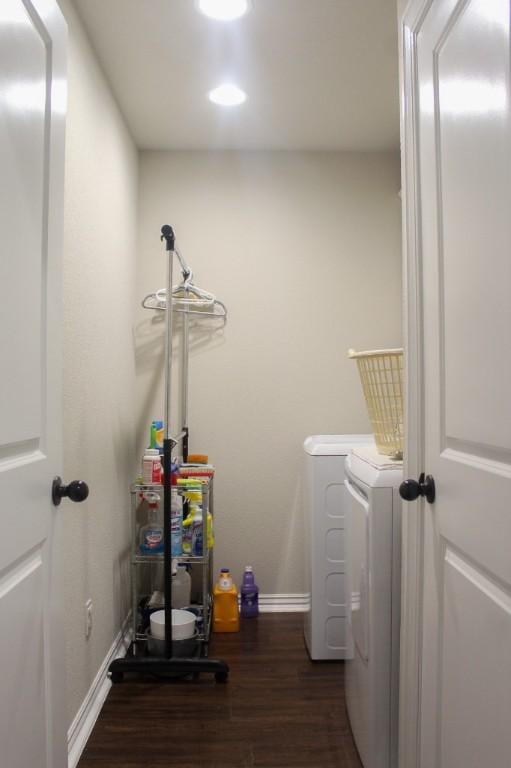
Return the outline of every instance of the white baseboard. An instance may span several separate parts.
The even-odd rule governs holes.
[[[113,642],[103,661],[87,694],[68,731],[68,768],[76,768],[80,758],[112,684],[107,676],[108,667],[113,659],[125,656],[129,642],[128,617]]]
[[[290,594],[259,594],[259,608],[261,613],[278,612],[304,612],[308,609],[310,602],[310,596],[305,593],[294,593]]]

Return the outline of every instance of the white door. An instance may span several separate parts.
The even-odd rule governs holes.
[[[50,495],[52,479],[61,469],[61,400],[60,304],[64,139],[64,124],[66,103],[65,56],[66,28],[55,0],[0,0],[0,578],[0,763],[3,768],[64,768],[67,764],[60,618],[58,614],[56,557],[58,528],[64,507],[53,507]]]
[[[511,193],[510,0],[412,0],[404,23],[404,106],[409,294],[409,444],[408,467],[434,475],[437,499],[432,505],[421,499],[418,509],[404,505],[403,515],[418,513],[421,592],[410,592],[412,538],[408,540],[404,609],[409,619],[417,597],[418,761],[402,760],[402,768],[508,768],[511,764]],[[413,654],[413,635],[404,616],[405,654]],[[404,699],[414,679],[405,660]],[[402,733],[402,745],[414,725],[408,720],[408,734]]]

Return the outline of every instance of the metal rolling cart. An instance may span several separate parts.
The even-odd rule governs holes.
[[[146,626],[147,622],[144,618],[148,611],[147,602],[154,592],[154,580],[159,581],[159,570],[164,566],[164,554],[147,554],[141,553],[139,545],[140,523],[146,522],[144,505],[149,495],[163,496],[163,485],[155,485],[133,484],[131,491],[131,528],[132,546],[131,550],[132,578],[132,636],[134,640],[133,655],[145,655],[147,639]],[[200,567],[200,580],[199,601],[190,605],[197,615],[198,631],[194,639],[198,643],[207,645],[209,638],[211,626],[212,606],[211,602],[212,574],[211,568],[212,552],[209,548],[207,534],[204,538],[203,556],[184,554],[171,558],[182,564]],[[208,511],[212,514],[213,507],[212,498],[212,480],[202,483],[202,506],[204,526]],[[154,603],[151,607],[163,609],[165,603]],[[202,656],[208,648],[202,648]],[[143,574],[145,570],[153,573]]]
[[[202,673],[214,674],[216,682],[227,682],[229,669],[225,662],[207,657],[209,635],[211,624],[211,590],[212,560],[206,533],[208,508],[213,515],[212,479],[203,485],[203,555],[199,557],[183,554],[176,559],[181,562],[200,565],[202,569],[202,582],[201,599],[197,609],[203,625],[195,639],[194,653],[185,657],[175,656],[174,651],[172,624],[172,588],[171,475],[172,453],[178,444],[182,444],[183,461],[188,459],[188,368],[189,346],[189,314],[226,319],[226,307],[212,295],[194,285],[192,273],[175,246],[175,236],[172,227],[164,225],[161,230],[161,239],[165,244],[168,257],[167,288],[145,297],[142,303],[145,308],[165,311],[166,319],[165,340],[165,388],[163,462],[164,478],[163,485],[134,485],[131,492],[132,546],[132,616],[133,638],[126,657],[113,660],[109,667],[109,675],[113,683],[122,682],[125,673],[136,673],[170,677],[198,676]],[[163,564],[165,631],[164,651],[162,655],[147,654],[147,637],[141,612],[139,584],[139,569],[152,566]],[[163,493],[163,528],[164,554],[141,554],[138,548],[138,532],[137,513],[142,493]],[[173,342],[173,311],[183,312],[182,383],[182,431],[173,438],[170,433]],[[177,289],[173,287],[173,255],[178,256],[184,281]]]

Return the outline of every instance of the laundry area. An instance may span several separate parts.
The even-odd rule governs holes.
[[[0,766],[6,768],[509,768],[511,749],[511,416],[510,381],[511,273],[511,6],[509,0],[0,0]]]

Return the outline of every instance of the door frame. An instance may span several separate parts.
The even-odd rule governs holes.
[[[424,420],[423,375],[424,369],[423,348],[423,323],[421,281],[422,270],[420,192],[418,181],[419,163],[419,135],[417,38],[434,0],[409,0],[399,21],[401,173],[403,222],[402,235],[403,256],[405,379],[405,436],[404,477],[417,478],[424,469]],[[423,499],[406,504],[402,517],[402,576],[400,658],[399,729],[399,768],[420,768],[421,677],[423,592],[424,557],[423,552],[424,534]]]

